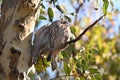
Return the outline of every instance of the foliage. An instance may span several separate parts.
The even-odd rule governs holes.
[[[62,51],[60,55],[59,53],[59,62],[63,62],[64,68],[63,66],[63,70],[65,74],[65,76],[58,77],[58,78],[63,79],[70,79],[71,77],[71,75],[74,79],[87,80],[119,80],[120,78],[120,56],[120,52],[118,52],[116,51],[120,49],[116,49],[116,43],[118,39],[118,35],[114,35],[114,37],[112,38],[108,37],[109,31],[109,30],[113,28],[109,28],[103,22],[104,22],[103,20],[102,24],[98,24],[93,28],[86,33],[87,34],[83,36],[83,38],[74,44],[69,45],[69,47]],[[66,9],[70,8],[69,7],[65,8],[66,7],[60,4],[59,4],[58,0],[42,0],[41,2],[40,15],[39,20],[47,20],[51,22],[54,20],[56,20],[55,13],[60,13],[56,15],[58,19],[64,19],[72,23],[71,32],[76,36],[78,36],[82,30],[84,30],[83,24],[88,25],[92,19],[93,18],[89,18],[86,16],[83,18],[79,18],[78,14],[83,14],[85,13],[80,13],[81,8],[87,1],[88,3],[92,0],[83,0],[72,0],[68,1],[71,2],[71,7],[72,5],[75,12],[72,12],[68,13]],[[110,15],[110,12],[107,12],[108,8],[110,4],[113,6],[114,6],[112,0],[110,3],[109,0],[102,0],[103,2],[102,9],[100,5],[97,10],[96,8],[95,10],[97,11],[99,9],[104,11],[100,13],[102,13],[107,14],[106,19],[111,23],[111,27],[115,25],[112,25],[111,18],[115,13],[112,15]],[[42,61],[40,59],[39,61],[39,65],[36,65],[36,68],[38,72],[43,72],[40,70],[45,70],[50,64],[46,62],[46,59]],[[95,11],[91,8],[90,7],[88,11],[94,12]],[[48,7],[44,6],[48,4],[49,4]],[[92,1],[92,3],[93,3],[98,1]],[[60,12],[55,12],[57,10]],[[43,66],[44,64],[45,61],[45,66]],[[46,17],[47,15],[48,17],[48,18]],[[78,5],[77,7],[75,6]]]
[[[54,14],[51,8],[49,6],[48,11],[49,19],[50,23],[51,21],[52,23]]]
[[[103,11],[105,15],[107,13],[107,9],[109,4],[108,0],[103,0],[104,4],[103,5]]]

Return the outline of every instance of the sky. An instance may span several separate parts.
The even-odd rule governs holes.
[[[91,2],[86,2],[83,7],[84,8],[80,9],[78,16],[80,19],[84,19],[82,18],[87,17],[89,18],[90,16],[91,20],[90,23],[91,21],[91,23],[97,19],[102,15],[103,15],[102,10],[102,8],[101,8],[103,4],[102,0],[97,0],[99,1],[98,3],[92,0],[89,1]],[[113,19],[114,23],[113,28],[116,34],[119,32],[120,20],[120,0],[110,0],[108,1],[113,1],[113,5],[114,5],[113,7],[110,3],[108,8],[107,12],[108,10],[108,14],[109,12],[112,13],[117,9],[118,9],[119,13],[118,15],[113,17]],[[65,9],[66,7],[67,13],[70,13],[75,12],[74,8],[72,7],[70,1],[68,0],[64,0],[64,3],[63,0],[58,0],[58,2],[60,5],[64,5]],[[54,21],[59,19],[60,13],[61,15],[60,11],[59,11],[54,7],[45,2],[44,3],[45,7],[46,5],[46,10],[47,12],[47,8],[50,6],[53,10],[55,12],[54,15],[55,16]],[[38,28],[39,28],[46,24],[50,24],[51,23],[47,20],[41,20],[39,24],[38,26],[37,24]],[[104,20],[106,24],[105,26],[107,27],[111,24],[106,17]],[[87,24],[83,21],[81,25],[82,26],[86,26],[90,24]],[[90,10],[89,7],[92,7],[93,9],[97,7],[99,9],[97,10]],[[69,16],[72,20],[72,21],[74,20],[74,16]],[[94,2],[94,5],[90,5],[92,4],[92,1]],[[77,6],[77,4],[74,5]],[[47,18],[49,17],[47,16],[46,16]]]

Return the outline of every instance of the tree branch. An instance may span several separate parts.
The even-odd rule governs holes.
[[[62,77],[67,77],[76,76],[74,75],[82,76],[83,78],[84,74],[72,74],[70,75],[65,75],[59,76],[51,79],[49,80],[54,80],[64,78]]]
[[[67,45],[73,43],[74,43],[81,39],[82,36],[90,29],[103,18],[105,15],[102,16],[97,20],[86,28],[78,37],[73,40],[67,42],[62,45]]]
[[[79,5],[76,9],[75,7],[76,13],[77,14],[78,14],[78,13],[83,5],[83,3],[79,4]],[[76,15],[75,16],[74,25],[75,25],[77,21],[77,16],[79,15]]]
[[[54,80],[59,79],[63,77],[68,77],[73,76],[75,75],[61,75],[63,76],[59,76],[51,79],[49,80]]]

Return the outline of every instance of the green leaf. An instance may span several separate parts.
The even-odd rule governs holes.
[[[114,6],[113,1],[110,0],[110,4],[111,4],[113,8]]]
[[[108,0],[103,0],[104,4],[103,2],[103,13],[106,14],[107,14],[107,9],[109,4]]]
[[[67,63],[64,63],[64,70],[67,75],[70,75],[71,70]]]
[[[82,67],[81,65],[80,70],[82,74],[85,73],[85,69],[83,65]]]
[[[76,32],[76,28],[73,26],[71,27],[70,28],[72,33],[75,33]]]
[[[52,22],[53,20],[54,15],[53,11],[49,6],[48,11],[49,21]]]
[[[66,20],[67,19],[70,23],[71,21],[71,19],[67,16],[66,15],[64,16]]]
[[[99,69],[89,68],[90,73],[94,74],[95,73],[99,73],[98,70]]]
[[[80,74],[81,74],[81,72],[80,68],[76,68],[77,73]]]
[[[68,50],[65,50],[61,52],[64,58],[65,59],[69,59],[70,57],[69,53],[68,55]]]
[[[45,12],[43,8],[40,8],[40,14],[45,14]]]
[[[73,16],[76,14],[73,13],[69,13]]]
[[[101,53],[96,49],[95,48],[88,50],[91,52],[89,53],[98,54]]]
[[[37,27],[37,26],[40,21],[40,19],[37,19],[36,22],[35,27]]]
[[[29,76],[31,80],[35,80],[35,74],[32,70],[28,73],[28,77]],[[1,80],[1,79],[0,78],[0,80]]]
[[[91,54],[88,54],[87,56],[88,60],[92,58]]]
[[[63,59],[63,55],[61,54],[58,55],[60,59]]]
[[[39,57],[38,61],[34,64],[35,68],[38,73],[45,71],[46,69],[50,64],[50,62],[47,62],[47,58],[45,58]]]
[[[64,6],[58,5],[56,5],[56,7],[61,13],[65,13],[65,11],[63,7]]]
[[[82,64],[81,66],[80,63],[77,63],[76,65],[76,69],[77,73],[82,74],[80,73],[85,73],[85,68]]]
[[[103,80],[101,75],[97,73],[95,76],[94,74],[95,80]]]
[[[83,58],[82,61],[81,61],[83,65],[86,65],[86,62]]]
[[[91,76],[91,80],[96,80],[94,76]]]
[[[40,15],[39,18],[41,20],[47,20],[47,18],[42,15]]]
[[[53,3],[55,6],[55,2],[58,0],[52,0],[48,1],[50,0],[46,1],[49,2],[51,5]]]
[[[41,3],[40,6],[45,9],[45,7],[43,3]]]

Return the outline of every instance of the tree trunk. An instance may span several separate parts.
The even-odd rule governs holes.
[[[39,14],[37,13],[39,12],[38,9],[40,0],[3,0],[1,8],[1,12],[0,29],[0,80],[17,80],[18,78],[19,73],[24,72],[26,72],[31,65],[29,64],[30,60],[31,52],[31,33],[33,32],[36,20]]]

